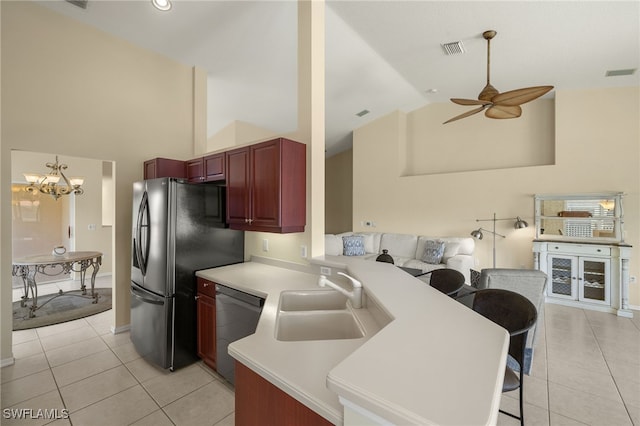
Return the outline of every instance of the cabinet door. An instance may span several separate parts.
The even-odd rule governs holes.
[[[278,227],[280,224],[280,213],[281,197],[280,184],[281,178],[280,145],[277,140],[251,146],[251,155],[250,159],[251,169],[250,177],[251,181],[251,225],[255,227]]]
[[[154,159],[152,160],[148,160],[144,162],[144,175],[143,175],[145,180],[149,179],[153,179],[157,177],[156,174],[156,160]]]
[[[197,304],[197,348],[198,356],[202,359],[204,363],[215,370],[216,368],[216,316],[215,299],[202,293],[198,293]]]
[[[187,161],[186,166],[186,176],[189,182],[195,182],[193,183],[203,182],[204,180],[203,158],[198,158],[200,159],[195,159]]]
[[[204,157],[203,162],[204,160],[205,181],[216,181],[225,179],[225,157],[224,153],[218,153],[220,154],[215,154]]]
[[[183,178],[185,177],[185,165],[183,161],[164,158],[155,158],[144,162],[144,179],[150,179],[166,177]]]
[[[249,162],[249,148],[241,148],[226,152],[227,198],[226,208],[227,210],[227,223],[236,229],[247,229],[248,223],[250,216],[250,193]]]
[[[579,269],[580,273],[578,278],[579,288],[578,298],[582,301],[604,304],[609,304],[610,284],[610,259],[579,257]]]
[[[548,261],[548,275],[551,279],[547,289],[547,294],[550,296],[574,300],[577,299],[578,268],[577,257],[573,256],[550,255]]]

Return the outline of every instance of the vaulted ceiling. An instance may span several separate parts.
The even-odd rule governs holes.
[[[327,156],[350,147],[352,130],[394,110],[411,110],[431,102],[446,102],[452,97],[475,99],[486,81],[486,43],[481,33],[491,28],[499,33],[491,44],[491,82],[501,92],[522,87],[550,84],[558,90],[635,86],[640,85],[640,74],[606,77],[606,71],[638,68],[640,60],[640,1],[327,1],[326,20],[326,142]],[[173,8],[166,13],[154,9],[149,1],[89,1],[86,10],[61,0],[37,1],[44,6],[188,65],[201,67],[208,72],[208,136],[212,135],[236,119],[279,132],[291,131],[296,127],[296,83],[297,5],[295,1],[207,1],[173,0]],[[464,54],[446,55],[441,44],[460,41],[464,47]],[[361,117],[356,114],[364,110],[370,112]]]

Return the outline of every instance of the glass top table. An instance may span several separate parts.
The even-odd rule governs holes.
[[[47,254],[41,254],[22,257],[13,260],[12,275],[22,277],[24,294],[21,298],[20,306],[25,307],[28,300],[32,301],[29,310],[29,318],[36,317],[34,312],[56,297],[64,294],[94,299],[92,303],[97,303],[99,296],[95,291],[95,278],[100,268],[103,253],[95,251],[77,251],[75,252],[67,252],[61,255]],[[38,295],[36,278],[37,274],[52,276],[74,272],[80,273],[81,291],[80,295],[60,290],[57,295],[50,299],[42,305],[38,305]],[[89,267],[92,267],[91,282],[91,294],[87,295],[85,280],[86,272]]]

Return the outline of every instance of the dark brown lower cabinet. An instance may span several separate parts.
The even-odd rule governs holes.
[[[216,316],[215,293],[215,283],[203,279],[198,276],[197,311],[197,353],[204,363],[215,370],[216,368]]]
[[[235,367],[235,426],[253,426],[257,425],[266,426],[327,426],[333,424],[293,398],[263,378],[241,363],[236,360]]]

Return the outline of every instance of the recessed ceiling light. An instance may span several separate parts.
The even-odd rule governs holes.
[[[172,5],[170,0],[151,0],[153,6],[162,11],[167,11],[171,9]]]
[[[371,112],[370,111],[365,109],[355,114],[358,115],[356,116],[362,117],[367,114]]]
[[[434,94],[438,92],[438,89],[436,88],[433,88],[425,90],[425,93],[430,94]]]
[[[606,71],[605,77],[622,76],[633,75],[637,69],[633,68],[634,69],[626,69],[610,70]]]

